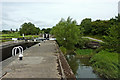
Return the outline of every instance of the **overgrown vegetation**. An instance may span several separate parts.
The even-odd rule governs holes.
[[[65,54],[67,53],[67,49],[65,47],[61,46],[60,48],[64,55]]]
[[[120,23],[117,25],[111,26],[111,28],[109,28],[108,36],[105,36],[105,46],[108,50],[109,48],[109,51],[116,52],[120,53]]]
[[[78,55],[82,55],[82,56],[86,55],[90,55],[91,57],[90,61],[95,71],[99,74],[105,77],[106,78],[110,79],[111,78],[118,78],[120,75],[119,71],[120,67],[120,65],[118,61],[118,56],[120,52],[120,15],[119,15],[114,18],[112,18],[109,20],[100,20],[92,21],[92,19],[88,18],[84,19],[81,23],[81,24],[76,26],[76,22],[74,21],[69,17],[66,22],[63,18],[56,26],[54,26],[51,33],[55,35],[60,46],[62,46],[61,49],[63,52],[64,54],[68,49],[71,50],[75,50],[75,51]],[[101,39],[105,42],[99,44],[101,44],[101,46],[95,50],[88,49],[84,49],[86,46],[90,41],[91,40],[86,40],[82,38],[83,34],[85,36],[91,36],[99,38],[97,39]],[[92,57],[91,55],[92,53]]]
[[[91,62],[93,67],[97,74],[98,73],[100,75],[105,77],[106,78],[117,78],[118,80],[118,76],[120,76],[119,72],[120,70],[120,65],[118,61],[118,55],[120,54],[117,53],[105,51],[100,51],[99,53],[94,55],[91,59],[90,62]]]

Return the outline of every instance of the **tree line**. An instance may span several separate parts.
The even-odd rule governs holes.
[[[81,37],[83,36],[92,35],[92,36],[96,36],[96,35],[100,37],[104,40],[105,44],[104,42],[104,49],[108,49],[110,51],[115,51],[119,53],[120,53],[120,15],[118,14],[119,15],[114,18],[109,19],[111,20],[100,20],[92,21],[92,19],[91,18],[87,18],[83,19],[80,25],[77,25],[77,23],[74,19],[73,21],[72,18],[68,17],[67,20],[66,20],[62,18],[57,25],[53,27],[51,33],[52,34],[55,36],[59,44],[68,49],[74,49],[75,47],[75,45],[83,46],[87,40],[85,40]]]
[[[22,34],[29,35],[39,35],[41,33],[50,33],[51,29],[52,28],[46,28],[48,29],[43,28],[41,31],[39,27],[35,27],[35,25],[30,22],[29,23],[25,23],[21,25],[20,31],[19,31],[22,36]]]
[[[1,31],[3,35],[4,34],[8,34],[18,32],[18,29],[14,30],[10,29],[11,30],[3,30]]]
[[[26,22],[21,25],[19,31],[18,29],[14,30],[13,29],[7,30],[2,30],[2,34],[8,34],[18,32],[21,36],[22,34],[29,35],[37,35],[41,33],[50,33],[50,32],[52,28],[46,28],[48,29],[43,28],[41,31],[40,28],[35,26],[33,23],[30,22],[26,23]]]
[[[92,21],[92,19],[91,18],[87,18],[83,19],[80,25],[82,27],[85,29],[84,34],[86,35],[90,34],[88,35],[97,35],[101,36],[108,35],[109,29],[110,28],[115,25],[118,25],[120,21],[120,15],[118,14],[119,15],[114,18],[109,19],[111,20],[100,20]]]

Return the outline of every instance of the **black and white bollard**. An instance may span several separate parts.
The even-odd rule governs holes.
[[[23,54],[19,54],[19,60],[23,60]]]
[[[39,43],[39,46],[41,46],[41,43]]]

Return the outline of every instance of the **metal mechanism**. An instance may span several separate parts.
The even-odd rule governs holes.
[[[19,51],[19,55],[22,54],[23,56],[23,47],[21,46],[17,46],[19,47],[14,47],[12,50],[12,56],[16,56],[17,52],[17,48]]]

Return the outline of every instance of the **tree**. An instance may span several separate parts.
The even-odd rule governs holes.
[[[8,34],[12,32],[9,30],[2,30],[2,34]]]
[[[12,32],[13,31],[11,27],[10,31]]]
[[[67,20],[65,20],[62,18],[59,22],[59,23],[55,25],[57,26],[54,26],[51,32],[53,34],[54,34],[59,44],[68,49],[74,49],[75,44],[77,44],[80,38],[78,37],[82,37],[80,35],[80,31],[79,26],[76,26],[77,24],[75,20],[72,21],[72,18],[68,17]]]
[[[52,28],[48,28],[46,29],[44,28],[41,30],[45,32],[43,33],[50,33],[51,29]]]
[[[41,32],[39,27],[34,28],[36,29],[35,32],[37,35]]]
[[[103,20],[97,20],[92,22],[92,27],[91,34],[94,35],[101,35],[99,36],[103,35],[107,35],[108,28],[110,27],[110,22],[108,21],[103,21],[105,20],[101,21]]]
[[[120,15],[119,13],[117,17],[116,15],[116,19],[119,23],[120,21]]]
[[[35,27],[35,25],[30,22],[29,23],[25,23],[21,25],[20,32],[21,36],[23,34],[28,35],[32,35],[39,34],[40,30],[39,28]]]
[[[105,36],[105,43],[108,49],[110,49],[112,51],[118,51],[116,52],[120,53],[120,23],[117,25],[110,26],[112,27],[108,29],[110,30],[109,31],[108,36]]]
[[[18,29],[16,29],[16,32],[18,32]]]
[[[84,19],[83,19],[80,25],[80,26],[84,28],[85,32],[84,30],[84,33],[87,34],[91,33],[92,28],[91,23],[91,18],[86,18]]]

